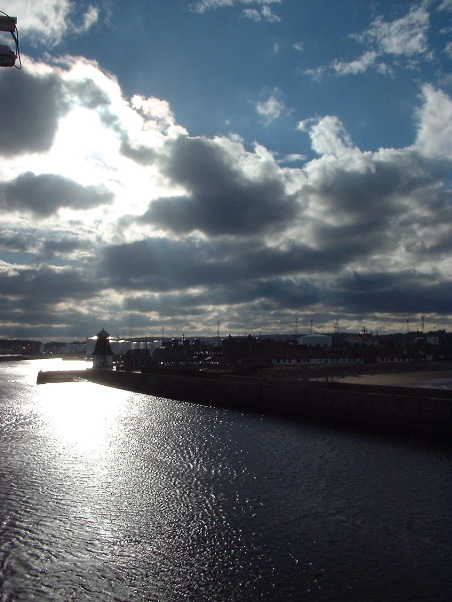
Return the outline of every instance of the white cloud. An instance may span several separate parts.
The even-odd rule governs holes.
[[[424,103],[422,107],[417,111],[417,115],[419,124],[415,147],[425,156],[431,158],[441,158],[452,161],[452,98],[440,90],[436,90],[432,85],[425,85],[422,90]]]
[[[262,16],[266,21],[271,22],[278,22],[281,20],[280,17],[272,13],[271,7],[268,4],[264,4],[261,11],[262,15]]]
[[[445,47],[444,49],[444,53],[450,58],[452,59],[452,42],[448,42]]]
[[[264,118],[266,123],[269,124],[273,121],[280,117],[285,109],[285,105],[281,97],[281,91],[276,87],[266,101],[258,102],[256,107],[258,114]]]
[[[253,5],[259,7],[257,8],[253,7],[244,9],[242,14],[246,17],[256,22],[263,20],[270,22],[276,22],[280,21],[280,17],[274,14],[271,9],[271,4],[280,4],[282,0],[199,0],[190,4],[191,11],[201,14],[209,10],[213,9],[237,6],[242,5]]]
[[[306,69],[302,72],[305,74],[309,76],[314,80],[316,81],[320,81],[325,74],[327,73],[328,69],[326,66],[323,65],[316,68],[312,68]]]
[[[296,153],[292,153],[287,155],[285,155],[281,160],[280,158],[279,162],[284,163],[291,163],[302,162],[306,161],[307,157],[307,156],[302,154]]]
[[[452,11],[452,0],[443,0],[440,6],[439,5],[439,10],[445,10]]]
[[[355,60],[350,62],[346,62],[337,60],[332,63],[332,68],[336,73],[338,75],[347,75],[351,74],[353,75],[365,72],[369,67],[374,66],[378,55],[375,51],[367,51],[362,56]]]
[[[33,0],[3,0],[2,5],[2,10],[18,19],[18,27],[21,34],[26,33],[30,41],[49,46],[56,46],[69,33],[82,33],[88,30],[99,19],[99,8],[93,5],[89,5],[85,13],[79,17],[79,24],[74,20],[77,3],[73,0],[41,0],[37,2]]]
[[[368,41],[375,44],[380,49],[381,53],[386,54],[412,56],[418,54],[424,54],[428,52],[428,45],[427,34],[429,27],[429,12],[422,6],[412,7],[404,17],[390,22],[385,22],[382,17],[377,17],[366,32],[356,37],[363,41]]]
[[[321,303],[326,312],[343,306],[358,321],[363,311],[388,311],[388,300],[397,299],[399,313],[416,303],[446,314],[450,297],[452,212],[445,181],[446,162],[452,160],[452,101],[443,91],[424,85],[416,140],[412,147],[367,152],[356,147],[339,117],[332,115],[301,121],[297,128],[309,134],[312,148],[319,156],[309,161],[299,153],[277,160],[270,150],[257,143],[251,152],[239,137],[192,137],[179,125],[168,101],[138,94],[125,98],[116,78],[86,59],[66,57],[51,65],[29,64],[16,75],[16,86],[3,86],[2,106],[18,105],[18,120],[0,136],[0,203],[7,213],[0,242],[5,249],[34,258],[26,265],[1,264],[0,283],[6,303],[0,310],[5,325],[11,320],[11,305],[22,323],[32,330],[39,299],[39,323],[50,329],[56,318],[86,325],[82,313],[105,317],[115,328],[120,326],[124,306],[133,298],[147,332],[151,310],[157,324],[164,312],[168,320],[183,318],[192,328],[205,329],[209,311],[235,312],[239,306],[242,326],[250,318],[261,327],[274,327],[274,313],[308,310]],[[256,108],[268,124],[286,111],[280,90],[274,87]],[[38,115],[42,119],[21,125],[21,116]],[[67,316],[60,312],[55,303],[67,303]],[[289,161],[303,161],[303,166],[288,165]],[[273,311],[255,311],[260,304]],[[81,311],[79,299],[88,299]]]
[[[260,22],[262,18],[260,12],[256,9],[245,9],[242,14],[247,18],[254,21],[255,22]]]
[[[349,155],[354,148],[353,144],[342,123],[336,116],[326,116],[322,118],[315,118],[306,120],[299,122],[297,129],[308,132],[310,136],[313,150],[320,155],[333,155],[337,157],[345,155]]]
[[[369,47],[360,57],[351,61],[345,61],[338,59],[334,60],[328,67],[324,66],[305,70],[304,73],[311,76],[315,80],[319,80],[327,73],[338,76],[362,74],[371,68],[376,68],[381,74],[392,74],[391,66],[382,61],[382,57],[388,57],[399,60],[403,57],[409,61],[408,64],[411,68],[419,58],[429,60],[433,57],[428,46],[428,35],[430,15],[423,5],[412,7],[404,17],[389,22],[385,21],[380,16],[375,19],[367,30],[359,34],[354,34],[349,37]]]
[[[50,230],[79,219],[71,206],[57,199],[56,192],[67,181],[73,181],[84,187],[103,187],[110,195],[108,209],[94,203],[86,208],[92,224],[97,223],[105,239],[118,237],[116,221],[125,211],[129,214],[140,214],[152,198],[164,194],[175,194],[175,187],[166,185],[154,164],[156,150],[162,148],[167,140],[186,134],[186,130],[177,124],[168,102],[155,98],[136,95],[128,102],[114,77],[101,71],[96,63],[85,59],[68,57],[58,61],[52,66],[29,62],[20,73],[15,86],[9,86],[2,98],[5,107],[15,104],[19,121],[10,123],[14,135],[4,128],[0,141],[1,166],[0,181],[12,182],[25,172],[32,172],[36,177],[35,181],[44,183],[51,180],[39,178],[51,171],[55,201],[49,204],[47,226]],[[66,207],[58,212],[58,222],[49,214],[51,208]],[[30,115],[39,115],[41,119],[24,119]]]

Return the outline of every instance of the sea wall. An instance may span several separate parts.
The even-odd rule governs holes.
[[[267,378],[227,376],[198,377],[181,375],[147,374],[102,370],[87,370],[85,377],[92,382],[129,390],[182,401],[241,410],[337,424],[338,423],[372,429],[381,429],[447,437],[452,434],[452,393],[446,390],[364,385],[353,385],[338,383],[316,383]]]

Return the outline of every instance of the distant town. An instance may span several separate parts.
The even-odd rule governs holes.
[[[328,366],[351,367],[386,364],[395,366],[452,360],[452,334],[443,330],[376,335],[363,329],[361,333],[354,334],[338,332],[331,334],[310,333],[298,335],[259,335],[195,338],[145,338],[116,340],[105,331],[111,348],[111,367],[117,370],[142,371],[172,368],[198,370],[220,369],[247,372],[270,368],[279,373],[293,371],[299,368]],[[95,337],[81,341],[62,342],[58,341],[43,343],[38,341],[21,339],[0,339],[0,361],[34,358],[92,359],[96,341]]]

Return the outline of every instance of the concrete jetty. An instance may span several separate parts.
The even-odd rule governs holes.
[[[314,421],[325,423],[347,425],[374,430],[379,429],[437,437],[450,437],[452,433],[452,390],[324,382],[312,382],[256,377],[226,376],[215,374],[201,376],[175,375],[97,370],[87,370],[84,377],[93,382],[142,393],[194,403]]]
[[[143,373],[96,369],[38,372],[37,384],[84,380],[108,386],[180,401],[324,423],[345,425],[372,430],[382,430],[446,438],[452,436],[452,390],[330,382],[314,382],[260,377],[194,373],[190,375],[173,375],[158,373]]]
[[[87,375],[87,370],[72,370],[50,371],[45,371],[39,370],[37,377],[37,384],[59,383],[64,382],[74,382],[79,381],[85,379],[86,373]]]

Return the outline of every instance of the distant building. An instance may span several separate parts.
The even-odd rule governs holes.
[[[110,345],[109,338],[110,334],[103,329],[97,334],[97,339],[94,351],[92,355],[93,357],[93,368],[98,369],[112,369],[113,363],[113,352]]]
[[[129,349],[121,358],[120,369],[123,369],[127,371],[140,371],[148,368],[151,364],[152,358],[150,349]]]
[[[303,336],[298,340],[301,345],[307,345],[311,347],[319,346],[320,347],[326,347],[330,348],[332,345],[332,338],[330,335],[316,334],[311,334]]]

